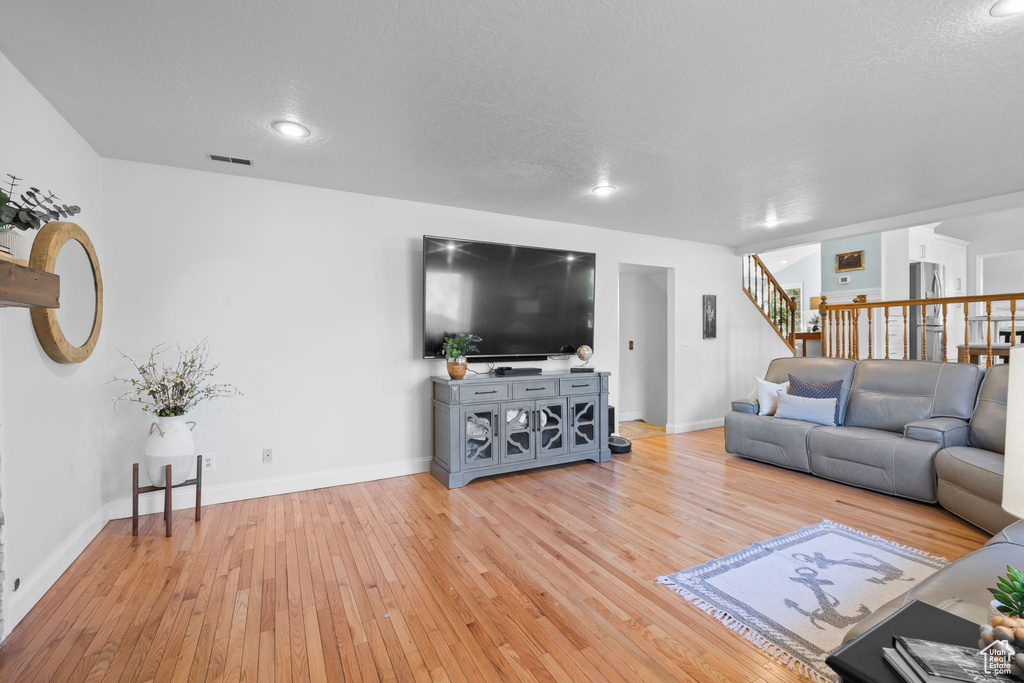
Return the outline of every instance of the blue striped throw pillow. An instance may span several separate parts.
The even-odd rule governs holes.
[[[817,399],[836,399],[835,412],[835,424],[840,425],[839,412],[839,405],[843,384],[843,379],[829,382],[819,383],[809,382],[789,374],[790,385],[789,394],[794,396]]]

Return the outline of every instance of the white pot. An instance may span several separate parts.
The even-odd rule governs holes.
[[[196,448],[192,432],[196,423],[184,416],[160,417],[150,426],[150,434],[145,451],[145,464],[147,473],[152,484],[160,487],[165,486],[164,468],[168,464],[172,466],[172,485],[177,485],[193,477],[195,473],[196,461]]]
[[[31,253],[31,249],[34,239],[34,234],[30,231],[27,232],[16,229],[4,229],[0,231],[0,244],[9,247],[13,258],[17,261],[27,262]]]

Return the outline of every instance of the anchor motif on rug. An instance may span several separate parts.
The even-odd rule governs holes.
[[[858,622],[869,614],[870,610],[863,603],[858,609],[858,614],[854,616],[846,616],[840,613],[835,609],[839,604],[839,599],[823,591],[822,586],[835,585],[833,581],[819,577],[818,572],[808,567],[801,567],[796,569],[797,577],[790,577],[790,580],[804,585],[813,593],[818,603],[818,608],[809,612],[801,608],[799,604],[789,599],[783,600],[786,606],[797,611],[807,617],[814,626],[821,630],[825,630],[817,621],[822,621],[836,628],[846,628]]]
[[[793,554],[792,557],[800,561],[814,564],[819,569],[826,569],[837,565],[841,565],[860,568],[883,575],[879,577],[871,577],[864,580],[868,582],[884,585],[892,581],[913,581],[913,578],[903,578],[904,571],[868,553],[856,552],[852,554],[873,560],[878,563],[873,565],[863,561],[852,559],[833,560],[825,557],[821,552],[815,552],[813,556],[802,553]]]

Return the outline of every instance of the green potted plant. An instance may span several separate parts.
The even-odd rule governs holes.
[[[995,599],[990,603],[990,622],[980,627],[979,648],[986,648],[996,641],[1004,641],[1012,647],[1019,648],[1024,642],[1024,573],[1008,565],[1006,577],[997,577],[997,587],[988,589]],[[1014,674],[1019,675],[1021,666],[1024,662],[1024,653],[1014,656]]]
[[[996,587],[987,589],[995,599],[991,602],[994,614],[990,616],[1006,616],[1017,619],[1024,619],[1024,572],[1007,565],[1007,574],[1003,577],[997,577]]]
[[[21,234],[30,230],[37,230],[50,221],[65,219],[78,214],[81,209],[77,206],[57,203],[58,197],[49,191],[45,193],[32,186],[22,193],[17,193],[18,182],[23,179],[7,173],[8,180],[6,188],[0,188],[0,244],[10,251],[12,257],[16,262],[27,264],[32,241]]]
[[[464,379],[467,369],[467,361],[465,356],[479,351],[475,344],[482,341],[481,337],[471,333],[459,333],[452,337],[445,337],[442,346],[442,352],[447,361],[447,371],[452,379]]]

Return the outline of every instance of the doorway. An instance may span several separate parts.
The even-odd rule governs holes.
[[[1024,291],[1024,278],[1020,266],[1024,251],[1019,250],[992,254],[979,255],[976,260],[977,284],[977,294],[991,295]],[[1008,309],[1010,302],[998,302]]]
[[[976,268],[977,294],[984,295],[1012,294],[1024,291],[1024,274],[1021,270],[1020,266],[1024,251],[1018,250],[991,254],[977,255],[976,260]],[[1005,344],[1010,342],[1012,337],[1016,343],[1024,342],[1024,311],[1019,304],[1011,309],[1011,302],[1007,300],[991,302],[991,316],[983,303],[968,304],[973,310],[969,321],[971,342],[984,345],[988,337],[984,331],[986,324],[990,319],[993,329],[992,341]]]
[[[630,264],[619,264],[619,391],[617,411],[618,433],[629,440],[664,435],[669,424],[669,403],[671,367],[669,355],[671,327],[670,303],[672,299],[673,274],[669,268]]]

